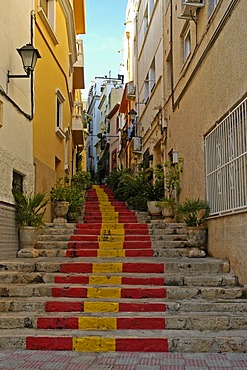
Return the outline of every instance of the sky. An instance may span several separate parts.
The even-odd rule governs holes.
[[[116,77],[120,72],[120,65],[123,61],[123,55],[122,51],[123,45],[125,14],[127,4],[127,0],[86,0],[86,33],[83,37],[84,51],[84,64],[85,82],[86,88],[83,92],[83,98],[86,98],[91,81],[93,81],[95,76],[109,76],[109,70],[110,72],[111,77]]]

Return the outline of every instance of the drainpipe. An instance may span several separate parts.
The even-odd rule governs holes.
[[[170,39],[171,57],[171,91],[172,107],[173,112],[175,107],[174,94],[174,74],[173,57],[173,2],[174,1],[170,0]]]

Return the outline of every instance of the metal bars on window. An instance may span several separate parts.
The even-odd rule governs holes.
[[[211,215],[221,214],[227,212],[237,211],[247,207],[247,97],[223,120],[206,136],[205,141],[206,178],[206,183],[207,199],[210,205]]]

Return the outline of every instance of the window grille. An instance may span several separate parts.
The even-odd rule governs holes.
[[[206,185],[207,199],[210,205],[211,215],[241,210],[247,207],[247,97],[232,111],[206,136],[205,141],[206,178]]]

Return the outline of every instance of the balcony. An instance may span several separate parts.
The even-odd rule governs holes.
[[[84,73],[84,58],[83,45],[83,41],[80,39],[78,39],[76,43],[77,53],[77,60],[75,64],[73,66],[74,71],[73,74],[73,83],[74,89],[83,89],[85,88]]]
[[[86,130],[85,131],[84,124],[84,119],[82,102],[74,102],[72,117],[72,134],[73,140],[75,145],[83,145],[84,143],[84,138]]]

